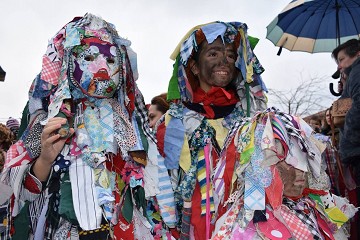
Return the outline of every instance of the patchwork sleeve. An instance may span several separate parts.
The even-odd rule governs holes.
[[[28,201],[32,202],[33,201],[39,196],[42,191],[43,187],[43,183],[32,174],[31,171],[32,164],[27,164],[29,165],[12,167],[9,172],[9,182],[14,191],[15,197],[22,201]]]

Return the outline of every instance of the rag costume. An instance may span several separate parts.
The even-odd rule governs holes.
[[[260,75],[264,71],[253,51],[256,39],[247,36],[247,24],[236,22],[215,22],[195,27],[184,37],[171,57],[175,60],[173,75],[170,81],[168,91],[168,100],[172,100],[169,111],[165,115],[163,123],[158,126],[156,135],[160,153],[165,157],[165,166],[170,174],[176,202],[177,228],[181,239],[302,239],[333,239],[340,228],[356,210],[343,199],[333,197],[329,192],[330,186],[322,164],[321,153],[324,149],[323,144],[314,138],[311,128],[301,119],[283,113],[274,108],[266,108],[265,86]],[[209,45],[220,37],[226,43],[234,43],[237,55],[235,65],[240,74],[225,88],[212,86],[206,93],[196,84],[197,78],[192,72],[189,63],[201,48],[201,43],[206,40]],[[309,188],[294,199],[283,196],[283,182],[275,164],[282,161],[300,170],[309,176]],[[345,214],[339,209],[344,206],[351,210]]]
[[[63,27],[49,42],[47,50],[43,58],[41,73],[35,79],[29,93],[28,109],[29,113],[29,124],[18,142],[9,149],[5,169],[1,176],[0,218],[0,239],[97,239],[154,239],[155,235],[166,235],[167,230],[161,226],[174,227],[176,220],[174,199],[169,176],[163,163],[163,159],[157,151],[156,142],[148,126],[147,113],[142,95],[136,86],[137,72],[136,53],[130,48],[131,42],[119,36],[114,26],[100,18],[88,13],[83,17],[77,17]],[[62,126],[59,133],[62,137],[68,137],[66,144],[54,162],[48,180],[44,182],[38,181],[31,168],[41,152],[41,132],[47,121],[54,117],[62,117],[67,119],[67,123]],[[69,136],[71,126],[76,132]]]

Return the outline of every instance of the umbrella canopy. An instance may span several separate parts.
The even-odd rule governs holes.
[[[285,8],[267,27],[267,38],[277,46],[286,48],[291,51],[302,51],[311,53],[324,52],[330,52],[340,44],[350,39],[354,38],[358,39],[360,35],[360,0],[293,0]]]

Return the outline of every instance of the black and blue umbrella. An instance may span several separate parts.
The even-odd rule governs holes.
[[[350,39],[354,38],[359,39],[360,29],[360,0],[292,0],[285,8],[267,27],[267,38],[280,48],[278,55],[280,54],[281,48],[285,48],[291,51],[302,51],[311,53],[324,52],[330,52],[340,44]]]

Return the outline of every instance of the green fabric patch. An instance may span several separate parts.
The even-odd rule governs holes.
[[[172,76],[169,82],[168,90],[167,95],[167,99],[168,101],[176,99],[180,99],[180,92],[178,86],[178,67],[179,63],[180,55],[178,55],[174,64],[173,65],[173,71]]]
[[[15,232],[13,236],[12,237],[13,240],[21,240],[28,239],[30,232],[30,222],[28,206],[29,206],[29,202],[26,202],[25,204],[18,215],[15,217],[14,222],[14,226]]]
[[[17,137],[17,139],[18,141],[26,129],[29,123],[29,118],[30,114],[29,109],[29,101],[28,101],[22,112],[22,116],[20,125],[19,130]]]
[[[69,176],[69,172],[67,170],[61,180],[60,189],[60,193],[59,210],[59,214],[73,224],[78,225],[77,219],[75,213],[73,205],[73,200],[72,195],[71,184]]]
[[[147,218],[146,209],[147,204],[145,198],[145,193],[144,188],[139,186],[140,187],[136,187],[133,191],[134,191],[134,198],[137,209],[143,208],[143,216]]]
[[[258,42],[259,42],[259,38],[253,37],[248,35],[248,39],[250,44],[251,49],[254,49]]]
[[[124,194],[124,200],[123,205],[121,210],[122,214],[122,215],[127,222],[130,223],[132,222],[133,214],[133,205],[131,197],[131,189],[129,186]]]

